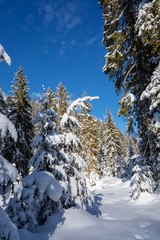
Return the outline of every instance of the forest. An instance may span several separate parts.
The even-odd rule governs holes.
[[[99,0],[99,6],[103,12],[104,24],[103,28],[104,32],[103,43],[107,50],[103,72],[109,76],[109,80],[114,82],[117,94],[122,93],[122,97],[119,103],[118,115],[124,117],[127,122],[126,133],[122,133],[115,123],[109,108],[106,103],[106,114],[105,121],[98,119],[92,115],[92,101],[97,101],[99,96],[88,96],[86,92],[76,100],[72,100],[66,88],[61,81],[55,89],[43,86],[42,93],[38,100],[29,97],[29,85],[22,66],[16,72],[12,83],[10,95],[5,94],[2,87],[0,87],[0,195],[0,239],[7,240],[19,239],[18,229],[25,229],[31,232],[36,231],[37,227],[44,225],[47,220],[57,212],[77,206],[85,210],[87,206],[92,208],[94,198],[88,186],[94,187],[99,180],[106,178],[117,178],[125,182],[130,181],[131,190],[130,197],[135,201],[145,192],[152,194],[159,194],[160,184],[160,63],[160,0],[143,1]],[[0,44],[0,61],[5,61],[9,66],[12,61],[4,49]],[[137,135],[134,135],[134,127],[135,123],[137,127]]]

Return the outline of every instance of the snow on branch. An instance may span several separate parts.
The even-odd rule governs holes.
[[[19,234],[16,226],[12,223],[10,219],[3,209],[0,206],[0,239],[16,240],[20,240]]]
[[[34,188],[34,184],[39,192],[39,195],[38,200],[44,199],[43,195],[45,195],[45,194],[51,199],[54,201],[58,201],[60,198],[62,194],[62,189],[60,185],[55,178],[50,172],[44,171],[35,172],[37,171],[34,172],[28,176],[24,177],[22,180],[24,187],[29,188],[29,187]],[[29,196],[26,195],[26,200],[28,197],[28,201],[30,204],[34,200],[34,196],[31,196],[31,192],[27,192],[27,191],[23,194],[29,194]],[[30,201],[31,199],[32,198],[33,198],[32,201]]]
[[[5,61],[10,67],[11,63],[11,59],[6,52],[2,45],[0,43],[0,62]]]
[[[10,193],[14,182],[15,182],[18,177],[18,172],[16,168],[1,155],[0,156],[0,187],[0,194],[2,194],[4,198],[4,201],[9,198]]]
[[[88,96],[84,96],[86,97],[76,99],[68,108],[66,114],[65,112],[63,116],[62,117],[61,122],[61,126],[62,128],[67,127],[71,124],[74,125],[79,126],[78,120],[73,116],[70,116],[70,115],[74,109],[82,108],[86,108],[86,106],[85,102],[87,101],[91,101],[96,99],[100,99],[99,98],[98,96],[94,97]]]
[[[5,103],[7,101],[7,97],[3,91],[2,88],[1,84],[0,86],[0,97]]]
[[[7,185],[7,183],[11,181],[11,182],[15,182],[18,176],[18,172],[16,168],[1,155],[0,156],[0,181],[2,185],[5,184],[3,185]]]
[[[67,110],[67,114],[70,114],[73,110],[75,108],[85,107],[85,103],[83,102],[87,101],[91,101],[96,99],[100,99],[99,98],[98,96],[94,97],[86,96],[85,97],[76,99],[68,108]]]
[[[5,115],[0,113],[0,129],[1,137],[4,138],[5,138],[5,135],[6,137],[8,130],[9,132],[10,133],[12,138],[16,141],[17,141],[17,132],[14,125],[13,124]]]

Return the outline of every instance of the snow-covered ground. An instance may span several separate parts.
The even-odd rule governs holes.
[[[92,188],[95,198],[95,203],[92,209],[88,207],[86,212],[79,208],[73,208],[66,210],[61,214],[52,216],[46,223],[37,230],[38,233],[31,233],[24,229],[19,231],[21,240],[93,240],[140,240],[144,239],[153,240],[160,240],[160,196],[156,195],[143,194],[137,201],[130,199],[130,193],[131,189],[128,182],[123,182],[119,179],[115,178],[105,178],[97,183],[97,185]]]

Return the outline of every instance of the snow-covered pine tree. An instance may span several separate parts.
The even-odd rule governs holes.
[[[105,154],[106,156],[106,167],[107,175],[110,176],[117,176],[118,174],[118,167],[122,151],[121,143],[120,138],[120,132],[116,125],[115,124],[111,115],[109,108],[107,108],[106,123],[107,127],[106,132],[106,140],[105,138],[106,144]]]
[[[55,112],[50,106],[49,95],[45,94],[39,101],[41,105],[41,109],[33,119],[32,122],[38,125],[39,133],[35,136],[32,145],[33,156],[30,160],[30,166],[34,166],[33,167],[35,171],[47,171],[53,174],[62,187],[62,194],[61,201],[62,207],[68,208],[74,205],[73,198],[71,194],[69,178],[69,174],[73,172],[73,168],[68,160],[68,156],[63,152],[64,146],[65,136],[59,133],[56,126],[57,120],[57,116]]]
[[[133,169],[134,160],[136,156],[138,153],[137,149],[138,145],[136,142],[136,139],[132,136],[133,137],[129,136],[131,135],[125,134],[120,133],[121,144],[122,150],[122,156],[120,170],[121,174],[120,175],[125,178],[131,177],[132,167]]]
[[[30,100],[28,92],[29,87],[27,85],[27,80],[25,75],[24,77],[23,69],[21,66],[18,71],[15,75],[14,81],[14,85],[12,86],[13,92],[12,90],[13,95],[10,99],[9,108],[10,106],[9,117],[11,121],[12,121],[16,128],[18,135],[18,139],[16,143],[13,143],[9,137],[6,143],[2,152],[4,157],[9,160],[12,159],[12,163],[16,163],[15,164],[18,170],[22,177],[27,175],[28,173],[28,162],[31,156],[32,157],[30,144],[31,144],[33,136],[33,126],[31,122],[31,109]]]
[[[61,207],[60,203],[60,199],[62,195],[62,189],[60,185],[55,178],[52,173],[45,171],[35,171],[27,176],[22,178],[22,185],[17,186],[14,198],[11,198],[6,211],[14,224],[19,228],[25,228],[31,231],[35,230],[37,226],[42,225],[47,220],[50,215],[58,213],[58,212]]]
[[[22,184],[21,189],[17,189],[18,194],[16,194],[14,198],[10,200],[7,211],[9,215],[12,220],[18,227],[18,228],[25,227],[30,230],[33,230],[36,226],[44,223],[50,215],[58,211],[61,207],[60,199],[62,195],[62,188],[60,183],[55,179],[54,172],[56,168],[56,162],[60,163],[63,157],[59,150],[61,144],[63,144],[62,137],[57,135],[56,134],[56,123],[55,125],[56,113],[52,109],[48,107],[49,105],[47,96],[43,96],[40,100],[41,108],[35,116],[32,121],[33,124],[37,124],[39,129],[39,133],[35,136],[31,145],[33,153],[33,155],[29,162],[31,169],[31,174],[27,176],[22,178]],[[59,176],[66,177],[66,173],[64,171],[62,167],[59,167]]]
[[[134,167],[132,171],[132,175],[131,182],[132,190],[131,197],[135,200],[139,197],[142,192],[144,192],[153,193],[153,192],[155,188],[155,184],[153,178],[153,174],[149,166],[145,165],[144,167],[144,160],[141,156],[137,156],[137,157],[135,160]]]
[[[110,75],[110,80],[114,80],[117,92],[121,92],[122,86],[124,90],[122,99],[120,103],[120,109],[119,114],[122,114],[128,118],[128,130],[132,132],[134,119],[137,121],[139,137],[141,141],[139,145],[140,154],[144,157],[144,164],[152,165],[151,170],[153,171],[155,180],[156,180],[156,173],[153,169],[152,166],[156,165],[157,159],[154,153],[157,153],[157,142],[155,139],[154,131],[152,131],[153,112],[149,111],[150,103],[150,98],[145,98],[141,99],[141,95],[148,85],[150,81],[154,71],[158,65],[160,38],[159,23],[160,19],[159,12],[159,0],[145,1],[137,1],[133,0],[129,1],[98,0],[103,10],[105,22],[104,27],[104,44],[108,52],[105,57],[106,59],[106,63],[104,67],[104,72]]]
[[[77,119],[75,116],[74,112],[77,108],[81,109],[86,107],[86,101],[90,100],[97,99],[97,97],[90,97],[86,96],[82,98],[79,98],[72,103],[68,108],[66,113],[63,116],[61,120],[61,125],[64,135],[64,151],[66,155],[67,155],[73,169],[73,171],[70,175],[70,181],[71,191],[74,198],[75,203],[79,204],[80,206],[85,207],[84,202],[88,202],[90,205],[90,200],[89,193],[87,189],[84,174],[85,163],[80,154],[78,149],[81,149],[81,144],[79,139],[74,133],[74,129],[75,127],[79,127],[79,123]]]
[[[18,172],[16,168],[10,163],[0,154],[0,195],[2,195],[3,203],[6,204],[6,200],[10,197],[10,195],[13,190],[15,181],[16,181],[18,176]],[[7,102],[7,97],[3,91],[2,92],[2,88],[0,85],[0,151],[4,144],[7,135],[10,135],[14,141],[17,141],[17,133],[15,128],[11,121],[8,119],[6,115],[8,114],[6,100]],[[2,208],[0,205],[0,239],[7,240],[20,240],[18,231],[16,227],[11,221],[8,216]],[[11,64],[11,60],[9,56],[7,54],[2,46],[0,44],[0,62],[4,61],[9,65]]]

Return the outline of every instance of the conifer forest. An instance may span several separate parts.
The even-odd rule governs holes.
[[[21,65],[11,80],[11,87],[9,95],[4,92],[2,84],[0,88],[0,240],[23,240],[27,239],[36,240],[73,240],[134,240],[139,239],[160,240],[160,117],[160,0],[98,0],[99,11],[103,14],[104,24],[102,34],[104,48],[106,52],[102,74],[106,74],[106,80],[112,81],[115,86],[116,93],[122,95],[119,105],[118,116],[123,117],[127,123],[126,133],[123,133],[117,126],[106,101],[106,107],[105,120],[98,119],[92,113],[92,101],[98,101],[99,96],[88,96],[86,91],[76,99],[72,99],[65,86],[60,82],[55,90],[48,86],[42,86],[41,96],[37,99],[31,98],[29,94],[30,88],[28,79]],[[0,44],[0,62],[5,61],[9,66],[11,63],[10,55]],[[138,224],[136,219],[140,219]]]

